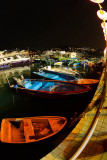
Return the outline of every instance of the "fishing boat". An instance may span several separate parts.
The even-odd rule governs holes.
[[[62,130],[65,126],[67,122],[67,119],[65,117],[57,116],[38,116],[36,117],[15,118],[4,118],[1,123],[1,142],[8,143],[16,143],[14,144],[21,143],[30,143],[40,141],[48,138],[56,134]]]
[[[80,96],[81,101],[82,99],[82,95],[87,95],[90,90],[90,87],[86,86],[71,82],[65,81],[61,82],[63,81],[47,80],[41,80],[27,79],[21,80],[15,79],[14,84],[9,87],[16,90],[18,90],[17,91],[36,96],[36,97],[52,99],[62,99],[74,97],[78,98],[75,95]]]
[[[79,79],[79,77],[77,82],[78,84],[87,85],[91,87],[97,87],[97,86],[99,82],[99,80],[97,79]]]
[[[60,72],[59,72],[52,70],[48,70],[42,69],[38,72],[32,72],[35,74],[40,76],[41,77],[48,79],[56,80],[63,81],[68,81],[73,82],[77,80],[77,78],[75,76]]]

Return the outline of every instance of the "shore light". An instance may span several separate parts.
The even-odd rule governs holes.
[[[104,50],[104,54],[106,57],[106,54],[107,46]]]
[[[107,22],[102,22],[101,24],[101,28],[102,27],[105,39],[106,41],[107,39]]]
[[[102,28],[107,30],[107,22],[102,22],[101,25]]]
[[[103,10],[98,10],[97,13],[97,15],[100,19],[105,21],[106,19],[107,21],[107,12]]]
[[[101,27],[102,27],[105,39],[106,41],[107,39],[107,21],[106,23],[105,21],[101,23]]]
[[[95,3],[103,3],[105,1],[103,0],[89,0]]]
[[[104,61],[106,64],[106,59],[107,47],[104,49]]]

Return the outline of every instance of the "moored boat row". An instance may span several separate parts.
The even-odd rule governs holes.
[[[44,71],[45,78],[51,79],[52,80],[36,79],[24,79],[24,77],[21,77],[21,79],[15,78],[13,84],[9,87],[20,93],[21,92],[25,94],[27,94],[41,98],[51,100],[52,103],[52,99],[56,99],[62,102],[69,99],[72,103],[73,104],[78,103],[87,105],[89,102],[88,98],[91,92],[93,85],[94,84],[98,84],[99,80],[87,79],[88,80],[84,79],[81,80],[76,77],[69,74],[55,71],[46,70],[42,70],[42,76]],[[1,127],[1,142],[10,143],[25,143],[36,142],[50,137],[54,135],[64,128],[68,120],[64,117],[49,116],[45,117],[40,116],[42,117],[37,117],[17,118],[5,118],[2,120]],[[84,101],[84,98],[88,100]]]
[[[98,85],[99,81],[98,79],[89,79],[83,78],[85,79],[81,78],[76,78],[79,77],[79,73],[70,69],[66,68],[63,69],[59,68],[51,68],[51,66],[48,66],[48,68],[44,68],[42,69],[38,72],[32,72],[36,75],[40,75],[38,76],[48,79],[55,80],[66,81],[75,82],[79,84],[86,85],[91,86],[89,87],[94,87]]]

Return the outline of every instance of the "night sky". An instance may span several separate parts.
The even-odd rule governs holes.
[[[85,47],[98,48],[105,49],[105,42],[102,29],[101,28],[101,22],[103,21],[98,18],[96,13],[99,8],[97,4],[90,2],[90,0],[31,0],[27,1],[23,0],[2,0],[0,3],[0,50],[6,49],[8,50],[17,48],[22,49],[26,49],[29,47],[30,50],[34,50],[41,49],[43,50],[52,48],[65,46],[78,47]],[[107,11],[107,0],[102,4],[104,10]]]

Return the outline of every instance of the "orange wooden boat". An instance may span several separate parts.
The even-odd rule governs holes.
[[[1,142],[8,143],[16,143],[14,144],[21,143],[27,143],[36,142],[50,137],[56,134],[62,129],[63,129],[67,122],[67,119],[65,117],[55,116],[37,116],[39,117],[34,117],[16,118],[6,118],[2,120],[1,125]]]
[[[98,85],[99,81],[100,80],[94,79],[78,79],[77,83],[83,85],[93,86],[94,85]]]

